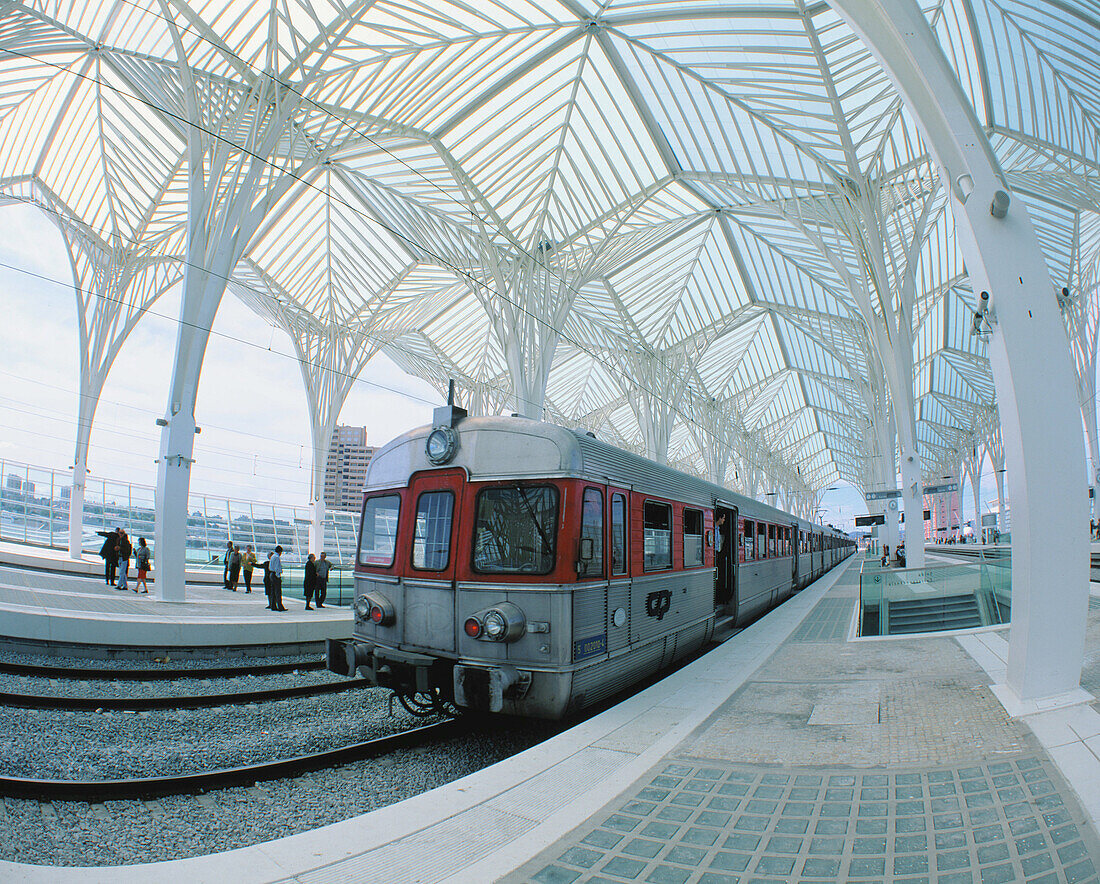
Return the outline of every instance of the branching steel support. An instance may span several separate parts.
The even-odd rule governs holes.
[[[1006,685],[998,692],[1012,711],[1034,710],[1036,700],[1058,696],[1062,702],[1081,702],[1080,681],[1088,600],[1087,507],[1080,477],[1084,456],[1074,374],[1047,266],[1021,199],[1012,202],[1001,170],[975,114],[915,0],[829,0],[883,64],[921,128],[950,191],[955,224],[975,291],[991,293],[989,350],[998,399],[1013,505],[1013,606]]]

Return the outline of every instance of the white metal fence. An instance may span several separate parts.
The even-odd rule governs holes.
[[[308,552],[321,552],[307,549],[311,514],[308,507],[284,506],[194,494],[190,496],[186,538],[187,560],[194,566],[220,562],[229,539],[243,548],[250,543],[262,556],[277,544],[285,548],[284,559],[288,564],[303,562]],[[0,459],[0,539],[57,548],[68,548],[71,471],[61,471]],[[123,527],[132,538],[146,537],[151,545],[155,534],[154,487],[88,477],[85,491],[82,547],[88,553],[97,553],[103,540],[97,532]],[[354,562],[358,513],[338,511],[326,513],[323,548],[331,561],[351,566]]]

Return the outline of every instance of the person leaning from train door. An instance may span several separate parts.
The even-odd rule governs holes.
[[[720,588],[720,594],[716,593],[716,603],[721,604],[728,604],[732,598],[732,589],[729,585],[728,578],[728,546],[725,542],[724,532],[727,516],[726,512],[721,512],[715,521],[714,536],[714,543],[716,574],[715,579]]]
[[[286,611],[282,599],[282,584],[283,566],[281,560],[283,549],[281,545],[277,545],[274,552],[269,561],[269,566],[271,589],[270,594],[271,606],[273,610]]]
[[[316,563],[314,554],[309,553],[304,568],[303,586],[305,599],[305,610],[313,610],[310,603],[316,592],[317,588],[317,576]]]
[[[331,569],[331,564],[327,559],[326,553],[322,551],[316,565],[317,580],[316,599],[316,607],[320,608],[324,607],[324,602],[327,596],[327,582],[329,573]]]

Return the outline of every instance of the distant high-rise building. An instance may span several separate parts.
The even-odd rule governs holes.
[[[324,496],[326,508],[358,511],[362,505],[362,494],[367,468],[375,451],[375,447],[367,445],[367,431],[365,427],[337,426],[333,434],[326,462]]]

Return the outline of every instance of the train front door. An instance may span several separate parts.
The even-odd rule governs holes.
[[[410,481],[406,518],[411,520],[412,548],[404,579],[401,584],[404,592],[404,623],[403,644],[415,648],[424,647],[455,651],[456,627],[455,573],[456,553],[454,546],[458,533],[458,522],[465,475],[463,470],[442,470],[415,474]]]
[[[737,518],[737,508],[716,503],[714,511],[715,515],[715,607],[724,609],[726,613],[736,615],[738,595],[737,590],[736,540]]]

